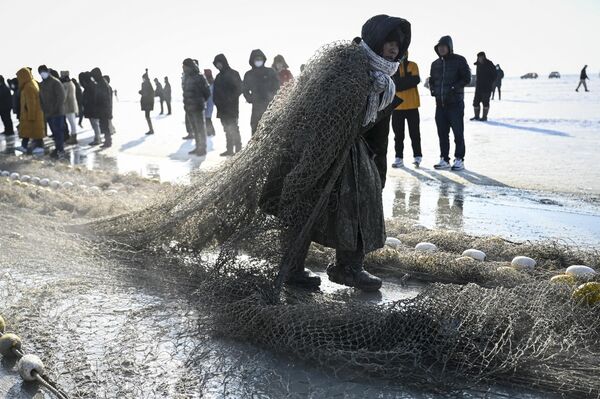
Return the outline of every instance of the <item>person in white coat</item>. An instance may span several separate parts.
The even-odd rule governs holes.
[[[62,83],[66,93],[65,102],[65,116],[70,128],[70,134],[69,138],[64,144],[77,144],[77,115],[79,111],[76,96],[76,88],[69,76],[69,71],[61,71],[60,75]]]

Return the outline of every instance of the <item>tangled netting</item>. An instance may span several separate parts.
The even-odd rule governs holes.
[[[376,254],[369,259],[371,266],[390,267],[446,284],[431,284],[418,297],[376,306],[343,294],[302,293],[280,286],[282,273],[308,237],[316,211],[327,205],[340,165],[360,131],[369,84],[365,57],[355,45],[344,43],[325,47],[313,59],[296,82],[285,87],[270,106],[248,148],[219,168],[194,175],[190,186],[171,191],[145,210],[100,220],[86,227],[113,244],[149,251],[164,248],[175,258],[191,251],[203,257],[194,267],[203,272],[198,291],[198,306],[209,311],[210,317],[203,321],[215,333],[248,341],[305,359],[347,377],[354,375],[376,377],[429,389],[458,389],[483,383],[506,383],[579,397],[600,397],[599,362],[600,349],[600,320],[598,306],[585,306],[572,301],[570,287],[550,285],[547,280],[553,264],[560,267],[569,254],[556,250],[556,260],[550,252],[542,272],[533,275],[500,271],[492,264],[484,266],[455,261],[466,243],[439,240],[442,255],[420,255],[407,248],[387,253],[378,264]],[[287,177],[280,180],[281,196],[276,205],[265,200],[265,187],[278,173]],[[506,262],[509,252],[519,252],[518,245],[503,243],[492,262]],[[308,260],[323,264],[328,252],[314,247]],[[405,242],[416,238],[405,232]]]

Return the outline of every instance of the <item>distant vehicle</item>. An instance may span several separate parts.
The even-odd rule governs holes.
[[[528,73],[522,76],[521,75],[521,79],[537,79],[539,75],[536,73]]]
[[[560,73],[558,71],[554,71],[550,73],[549,78],[550,79],[551,79],[555,78],[560,79],[561,77]]]

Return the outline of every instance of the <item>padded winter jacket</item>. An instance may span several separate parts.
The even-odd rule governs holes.
[[[205,77],[199,73],[198,67],[194,67],[191,71],[185,74],[182,84],[184,109],[187,112],[204,111],[206,106],[206,102],[210,97],[211,94],[209,85]]]
[[[266,104],[270,103],[279,89],[280,85],[278,76],[274,69],[265,66],[257,67],[253,64],[257,57],[262,57],[266,62],[266,58],[262,50],[252,50],[249,62],[252,68],[245,74],[243,82],[243,93],[246,100],[250,103]]]
[[[69,114],[73,113],[77,114],[79,112],[78,107],[76,95],[76,88],[73,82],[69,80],[62,83],[66,93],[65,104],[64,109],[65,107],[65,114]]]
[[[41,106],[46,118],[65,115],[65,107],[66,91],[59,79],[51,75],[49,75],[46,79],[42,81],[39,87]]]
[[[44,114],[42,110],[38,83],[34,80],[30,70],[27,68],[22,68],[17,73],[17,77],[19,85],[20,98],[19,129],[19,135],[21,138],[42,139],[45,137],[45,127],[46,123]]]
[[[491,60],[485,59],[485,61],[481,64],[478,62],[475,63],[476,67],[476,91],[490,92],[493,90],[493,86],[496,80],[497,76],[497,71],[495,66]]]
[[[213,101],[217,109],[217,117],[223,119],[238,118],[239,114],[239,98],[242,93],[242,81],[239,73],[230,67],[226,58],[222,53],[215,57],[213,64],[216,66],[219,62],[222,66],[220,71],[216,76],[213,91]]]
[[[436,98],[436,103],[442,106],[459,103],[464,101],[464,87],[470,83],[471,79],[471,71],[465,58],[454,53],[452,40],[450,36],[443,36],[434,49],[439,58],[432,63],[431,67],[429,80],[431,95]],[[439,56],[438,46],[442,44],[448,45],[449,53],[444,57]]]
[[[421,81],[417,64],[410,61],[405,61],[401,63],[397,72],[393,77],[396,87],[396,96],[402,99],[403,101],[395,110],[406,110],[415,109],[420,107],[420,98],[417,86]]]
[[[138,92],[141,96],[140,100],[141,110],[144,111],[152,111],[154,107],[154,102],[155,92],[149,79],[144,79],[141,86],[141,90]]]
[[[99,68],[95,68],[90,72],[96,83],[94,94],[95,96],[96,117],[100,119],[112,119],[113,104],[112,101],[112,90],[109,84],[103,76],[101,71]]]

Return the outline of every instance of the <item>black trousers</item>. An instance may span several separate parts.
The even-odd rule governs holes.
[[[238,117],[221,117],[221,122],[226,135],[226,147],[228,152],[239,152],[242,148],[241,138],[238,123]]]
[[[396,158],[403,158],[405,131],[405,120],[407,123],[414,157],[422,157],[420,130],[420,117],[418,108],[407,110],[394,110],[392,116],[392,127],[394,132],[395,150]]]
[[[491,91],[488,91],[476,89],[474,97],[473,106],[475,107],[479,107],[481,102],[482,104],[483,102],[483,107],[488,108],[489,108],[490,104]]]
[[[436,110],[435,119],[437,128],[440,146],[440,157],[447,161],[450,161],[449,155],[450,145],[449,139],[450,129],[453,131],[455,144],[455,159],[464,159],[465,153],[464,128],[464,102],[459,103],[449,104],[445,106],[437,105]]]
[[[261,118],[265,111],[267,110],[269,103],[260,102],[256,102],[252,104],[251,123],[251,131],[253,135],[256,131]]]
[[[172,100],[168,99],[166,101],[165,99],[167,107],[168,115],[171,115],[172,111],[171,113],[171,101]]]
[[[0,113],[0,117],[4,126],[4,131],[5,135],[12,135],[14,134],[13,125],[11,117],[11,111],[9,110],[8,112],[4,112]]]

